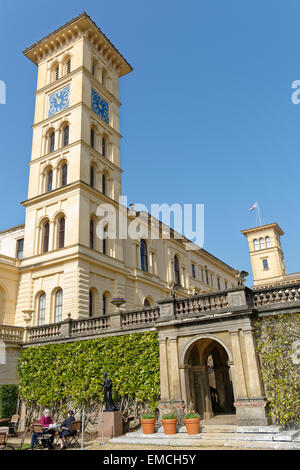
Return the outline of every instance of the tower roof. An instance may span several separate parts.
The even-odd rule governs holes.
[[[54,52],[56,48],[58,48],[74,37],[76,38],[79,33],[85,33],[89,39],[92,39],[97,47],[103,49],[112,64],[113,65],[118,68],[119,76],[122,76],[132,71],[133,68],[130,64],[89,16],[85,11],[68,22],[23,51],[24,55],[37,65],[41,59]]]
[[[251,228],[247,229],[241,231],[242,234],[247,237],[249,233],[260,232],[272,228],[280,235],[284,235],[284,232],[276,222],[273,223],[264,225]]]

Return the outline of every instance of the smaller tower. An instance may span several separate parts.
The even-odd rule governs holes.
[[[274,223],[248,229],[241,232],[248,239],[249,249],[254,281],[254,287],[272,284],[282,281],[286,275],[286,271],[284,259],[280,238],[284,233],[277,223]]]

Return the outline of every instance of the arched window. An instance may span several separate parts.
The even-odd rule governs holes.
[[[106,194],[106,176],[104,172],[102,175],[102,192],[105,196]]]
[[[55,80],[58,80],[59,78],[59,66],[57,63],[55,70]]]
[[[254,239],[253,242],[254,249],[256,252],[259,248],[259,244],[257,239]]]
[[[206,284],[209,285],[209,279],[207,266],[205,266],[205,274]]]
[[[106,157],[106,153],[107,147],[106,138],[104,137],[102,137],[102,154],[105,158]]]
[[[68,144],[69,146],[69,125],[68,125],[64,127],[63,132],[63,147],[67,146]]]
[[[107,224],[104,228],[104,234],[102,242],[102,250],[103,254],[107,254],[107,237],[108,227]]]
[[[90,186],[93,187],[94,187],[95,179],[95,169],[92,165],[90,168]]]
[[[49,251],[49,236],[50,226],[48,221],[47,220],[44,224],[43,229],[43,252],[45,253]]]
[[[102,304],[103,308],[102,312],[104,316],[105,315],[108,313],[108,298],[106,294],[104,293],[102,297]]]
[[[65,217],[62,217],[59,222],[59,226],[58,241],[58,248],[63,248],[65,245]]]
[[[259,239],[260,249],[264,249],[265,247],[265,243],[264,238],[260,237],[262,238]]]
[[[71,59],[69,58],[66,63],[66,71],[68,75],[71,71]]]
[[[145,241],[145,240],[142,239],[140,245],[141,266],[142,271],[147,272],[148,272],[148,254],[147,245]]]
[[[151,306],[149,300],[146,298],[144,301],[144,308],[150,308]]]
[[[175,254],[174,259],[174,277],[175,283],[179,285],[181,284],[180,280],[180,276],[179,261],[177,256]]]
[[[38,303],[38,326],[44,325],[45,324],[46,306],[46,295],[47,294],[43,293],[39,296]]]
[[[265,239],[266,243],[266,247],[268,248],[271,247],[271,240],[269,236],[268,235]]]
[[[63,293],[62,289],[60,289],[56,292],[55,297],[55,305],[54,322],[58,322],[62,321],[62,315],[63,297]]]
[[[49,153],[53,152],[55,149],[55,133],[53,130],[49,135]]]
[[[91,129],[90,138],[90,144],[93,149],[95,146],[95,132],[93,128]]]
[[[67,185],[68,168],[68,166],[66,162],[61,168],[61,185],[62,187]]]
[[[92,289],[90,289],[89,294],[89,317],[92,317],[94,314],[94,297]]]
[[[94,246],[94,222],[92,218],[90,221],[90,236],[89,234],[90,248],[92,248],[93,250]]]
[[[53,178],[53,170],[50,168],[47,173],[46,188],[47,192],[51,191],[52,190]]]

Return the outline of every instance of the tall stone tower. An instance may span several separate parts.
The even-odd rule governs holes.
[[[284,259],[284,255],[282,250],[280,238],[284,233],[277,223],[273,223],[271,224],[265,225],[243,230],[242,233],[248,239],[249,249],[254,281],[254,286],[259,286],[271,284],[282,281],[286,275],[286,271]]]
[[[120,126],[119,78],[130,72],[132,67],[95,24],[87,14],[83,13],[24,51],[25,56],[38,66],[38,73],[28,193],[28,199],[22,203],[26,209],[24,255],[17,307],[16,322],[21,325],[24,318],[31,318],[33,324],[56,321],[69,313],[88,317],[90,308],[100,309],[99,305],[92,307],[90,285],[94,271],[105,265],[105,256],[111,255],[116,259],[115,264],[123,260],[122,245],[110,242],[105,244],[95,236],[96,226],[95,212],[99,204],[105,202],[116,204],[121,193]],[[63,310],[58,319],[55,296],[63,291]],[[108,285],[114,285],[108,275],[102,273],[103,290]]]

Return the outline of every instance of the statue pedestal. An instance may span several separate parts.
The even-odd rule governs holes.
[[[104,423],[101,422],[102,418],[102,412],[99,413],[99,418],[98,423],[99,421],[98,437],[102,437],[102,424],[104,428],[104,437],[108,437],[110,438],[118,436],[123,435],[123,417],[121,411],[104,411],[103,416]]]

